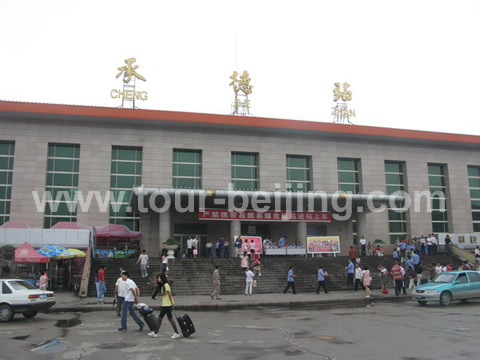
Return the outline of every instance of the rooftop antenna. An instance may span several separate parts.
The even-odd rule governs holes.
[[[238,71],[237,56],[238,56],[237,51],[237,34],[235,34],[235,71]]]

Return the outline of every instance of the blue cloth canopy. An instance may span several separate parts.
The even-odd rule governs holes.
[[[59,255],[64,251],[66,250],[65,248],[60,246],[54,245],[49,245],[42,247],[43,248],[37,250],[38,253],[44,256],[51,258],[55,257]]]

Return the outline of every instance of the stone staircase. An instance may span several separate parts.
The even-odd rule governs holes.
[[[320,264],[330,274],[326,279],[326,286],[329,291],[347,290],[353,288],[346,285],[346,272],[345,268],[348,263],[348,257],[283,257],[262,257],[262,277],[256,277],[258,287],[254,289],[254,293],[280,293],[286,286],[287,273],[290,266],[294,266],[296,275],[295,282],[297,292],[315,292],[317,285],[317,271]],[[215,265],[220,265],[221,283],[221,294],[243,294],[245,289],[245,275],[240,266],[240,259],[199,258],[201,259],[178,259],[169,262],[169,280],[173,280],[172,290],[175,295],[208,295],[212,290],[212,275]],[[142,296],[150,295],[155,287],[155,277],[160,271],[162,261],[158,258],[150,258],[149,278],[142,278],[140,268],[135,259],[93,259],[91,275],[88,291],[88,296],[96,296],[94,274],[99,265],[107,266],[106,275],[107,291],[106,296],[113,296],[114,286],[119,276],[119,267],[121,266],[129,272],[131,277],[140,288]],[[389,269],[393,266],[393,261],[391,257],[375,257],[371,256],[361,258],[361,265],[368,265],[371,272],[373,281],[372,285],[376,289],[381,288],[378,267],[382,263]],[[434,262],[451,263],[456,267],[460,263],[458,259],[439,254],[438,255],[422,256],[422,264],[429,265]],[[388,287],[392,287],[391,279]]]

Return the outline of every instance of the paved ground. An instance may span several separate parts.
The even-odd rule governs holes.
[[[127,359],[142,360],[165,359],[171,360],[210,359],[272,359],[319,360],[338,359],[399,359],[403,360],[450,359],[478,359],[478,339],[480,335],[480,302],[458,304],[445,308],[438,306],[421,307],[412,301],[398,303],[376,303],[368,307],[321,310],[298,308],[261,308],[234,310],[222,312],[189,312],[197,328],[197,333],[190,338],[170,339],[173,330],[168,322],[164,322],[158,339],[148,337],[146,331],[140,332],[129,318],[129,330],[125,333],[118,332],[119,320],[114,313],[100,312],[40,314],[30,321],[17,316],[13,322],[0,324],[0,359]]]
[[[343,306],[364,306],[372,302],[387,301],[401,301],[411,298],[408,296],[395,297],[391,291],[389,295],[383,295],[378,291],[374,292],[374,296],[370,299],[366,299],[364,291],[337,291],[326,294],[322,293],[318,295],[314,293],[303,294],[298,292],[295,296],[291,293],[284,294],[280,292],[277,294],[254,294],[250,296],[246,296],[243,294],[221,296],[221,300],[212,300],[208,295],[192,296],[174,296],[175,301],[177,308],[187,311],[198,310],[225,310],[242,308],[246,307],[287,306],[292,306],[310,304],[315,304],[322,308],[342,307]],[[105,305],[98,305],[96,298],[79,298],[74,296],[72,292],[59,292],[55,294],[57,304],[51,309],[55,312],[78,311],[98,311],[105,310],[110,311],[113,307],[113,298],[105,298]],[[140,300],[157,310],[160,305],[160,295],[155,301],[149,297],[143,296]]]

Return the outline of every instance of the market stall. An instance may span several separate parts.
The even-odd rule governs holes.
[[[95,227],[96,237],[96,247],[95,256],[103,258],[126,258],[139,256],[140,248],[140,241],[141,233],[132,231],[124,225],[112,224],[106,224],[101,226]]]
[[[39,276],[40,271],[45,271],[50,260],[49,258],[40,254],[27,242],[26,242],[15,250],[15,262],[17,263],[16,272],[16,277],[24,279],[30,281],[34,286],[36,281]]]

